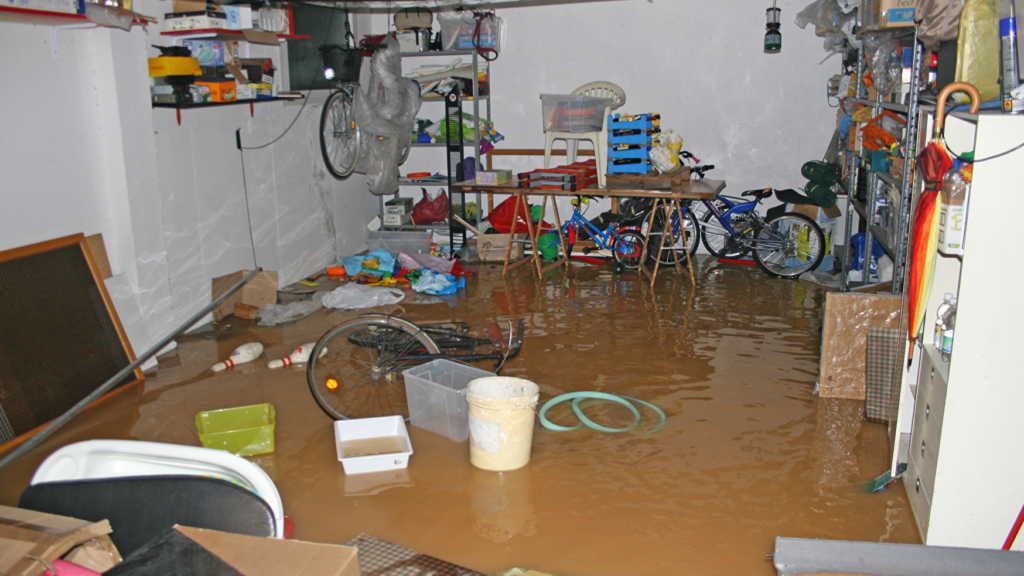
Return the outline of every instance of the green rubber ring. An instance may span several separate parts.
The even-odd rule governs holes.
[[[639,412],[629,401],[614,395],[607,395],[609,398],[598,398],[604,400],[610,400],[628,407],[634,415],[634,422],[629,426],[621,428],[614,428],[608,427],[595,423],[585,415],[579,406],[582,401],[590,398],[582,397],[578,397],[572,400],[572,409],[582,424],[590,428],[601,432],[614,433],[625,432],[634,428],[639,424],[640,420]]]
[[[539,416],[542,426],[552,431],[570,431],[585,425],[589,428],[604,432],[614,433],[627,431],[637,426],[640,421],[639,411],[629,402],[634,402],[648,407],[659,415],[660,423],[647,433],[649,434],[655,432],[663,426],[666,421],[665,413],[658,407],[648,402],[634,398],[599,392],[577,392],[560,395],[546,402],[540,411]],[[633,412],[635,419],[633,425],[623,428],[610,428],[595,423],[584,414],[579,406],[582,401],[588,399],[594,399],[610,401],[626,406]],[[569,427],[552,423],[544,416],[551,407],[568,400],[573,400],[572,409],[580,421],[577,425]]]

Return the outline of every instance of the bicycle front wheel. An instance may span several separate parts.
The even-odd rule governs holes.
[[[402,370],[425,361],[424,355],[439,354],[439,348],[428,334],[411,322],[390,316],[378,315],[355,318],[338,325],[322,336],[313,349],[307,367],[307,380],[310,390],[321,409],[335,419],[346,419],[398,415],[409,418]],[[326,347],[327,352],[320,355]]]
[[[361,134],[356,125],[351,98],[344,91],[335,91],[328,98],[323,107],[320,124],[320,140],[322,155],[328,171],[337,179],[344,179],[352,173],[358,160],[361,149]]]
[[[642,256],[644,245],[644,236],[638,231],[630,229],[619,229],[615,234],[612,242],[611,249],[614,259],[626,269],[638,269],[642,261]]]
[[[673,265],[677,262],[686,262],[686,251],[688,250],[691,256],[695,254],[699,243],[699,229],[696,217],[692,211],[688,209],[683,214],[683,225],[681,230],[678,221],[678,212],[673,212],[671,222],[671,236],[665,240],[665,249],[661,255],[660,262],[664,265]],[[653,231],[649,232],[649,243],[648,248],[649,262],[653,262],[657,255],[662,242],[664,215],[658,214],[655,218]],[[682,229],[685,229],[686,237],[685,246],[683,238]]]
[[[804,215],[793,213],[786,213],[767,222],[765,226],[757,232],[753,244],[755,261],[761,269],[771,276],[786,278],[796,278],[802,273],[816,269],[823,258],[825,245],[823,232],[814,221]]]

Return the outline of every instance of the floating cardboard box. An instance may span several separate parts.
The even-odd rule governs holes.
[[[265,271],[257,274],[245,285],[214,310],[212,314],[215,322],[233,314],[236,306],[240,303],[261,308],[267,304],[277,304],[278,273],[274,271]],[[250,271],[245,270],[212,279],[212,299],[216,299],[235,284],[243,279]]]

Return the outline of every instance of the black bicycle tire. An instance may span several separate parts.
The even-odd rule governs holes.
[[[642,262],[642,254],[635,256],[636,264],[627,263],[621,253],[616,249],[620,239],[627,239],[630,235],[636,238],[629,242],[637,243],[642,251],[645,239],[643,235],[640,231],[632,229],[618,229],[616,232],[611,245],[611,250],[615,261],[627,269],[634,270],[639,268]]]
[[[771,225],[784,219],[794,219],[809,225],[810,230],[814,232],[818,240],[819,251],[814,261],[810,266],[800,269],[796,272],[788,274],[782,274],[770,268],[764,261],[764,257],[759,249],[755,246],[752,251],[753,251],[754,260],[761,269],[770,276],[789,279],[794,279],[806,272],[815,270],[820,264],[824,257],[825,251],[824,234],[818,225],[810,218],[804,215],[792,212],[788,212],[771,219],[766,222],[764,227],[757,234],[757,238],[773,228]]]
[[[737,259],[747,255],[750,251],[749,247],[745,247],[741,250],[729,252],[724,250],[720,250],[712,246],[709,240],[708,230],[707,226],[714,220],[715,225],[720,225],[713,212],[709,212],[702,218],[705,225],[701,229],[702,242],[710,254],[716,258],[733,259]],[[715,236],[725,236],[716,233]],[[737,215],[730,215],[731,218]]]
[[[345,179],[353,172],[358,161],[361,150],[361,131],[353,124],[353,131],[355,142],[355,149],[350,165],[339,167],[335,165],[335,160],[331,155],[325,134],[331,113],[336,101],[342,101],[341,107],[348,107],[349,113],[354,115],[351,99],[343,90],[336,90],[329,95],[323,106],[320,122],[320,145],[323,160],[328,171],[337,179]]]
[[[327,361],[319,357],[325,347],[335,355],[340,355],[346,347],[367,349],[349,342],[349,336],[362,329],[374,327],[396,330],[411,337],[423,346],[427,354],[440,354],[439,348],[429,335],[414,324],[404,319],[384,315],[353,318],[340,324],[327,331],[314,345],[306,371],[307,383],[314,398],[321,409],[335,420],[340,420],[367,416],[358,410],[343,409],[336,401],[332,402],[331,398],[340,399],[341,392],[330,392],[320,381],[326,382],[328,375],[322,372],[319,377],[316,373],[317,365]],[[396,392],[401,388],[401,400],[404,404],[404,382],[398,369],[383,374],[384,379],[392,374],[396,374],[393,381],[387,382]],[[405,414],[407,408],[396,400],[388,405],[391,410],[385,410],[382,403],[380,412],[390,411]],[[355,386],[360,388],[365,383],[377,387],[377,381],[367,382],[365,378]],[[371,397],[378,391],[374,390],[369,392]],[[381,416],[391,414],[371,414]],[[341,375],[335,375],[340,381]],[[337,336],[344,336],[340,341]]]

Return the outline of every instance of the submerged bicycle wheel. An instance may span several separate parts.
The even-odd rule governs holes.
[[[320,407],[334,419],[346,419],[396,415],[408,416],[405,388],[401,371],[424,361],[423,355],[439,354],[439,348],[427,333],[412,323],[398,318],[380,315],[356,318],[335,326],[318,341],[312,351],[307,368],[307,380],[310,390]],[[325,346],[327,350],[323,357],[319,357]]]
[[[816,223],[808,217],[794,213],[787,213],[769,221],[757,234],[754,241],[754,258],[759,267],[771,276],[786,278],[795,278],[804,272],[811,271],[817,268],[824,256],[824,235]]]
[[[323,158],[329,172],[337,179],[343,179],[350,175],[355,168],[361,149],[361,134],[356,126],[352,102],[349,96],[341,91],[334,91],[324,103],[320,125],[320,141]]]
[[[684,246],[682,232],[678,223],[678,213],[674,212],[671,221],[671,236],[665,240],[665,249],[660,258],[661,264],[675,265],[677,258],[680,263],[686,263],[686,250],[688,250],[691,256],[695,254],[699,243],[699,228],[695,214],[687,208],[683,216],[684,227],[686,234],[686,245]],[[655,216],[653,231],[649,231],[648,261],[652,263],[657,256],[662,241],[664,216],[659,214]]]
[[[644,244],[644,236],[638,231],[630,229],[620,229],[616,233],[611,246],[614,259],[626,269],[638,269],[641,263]]]

